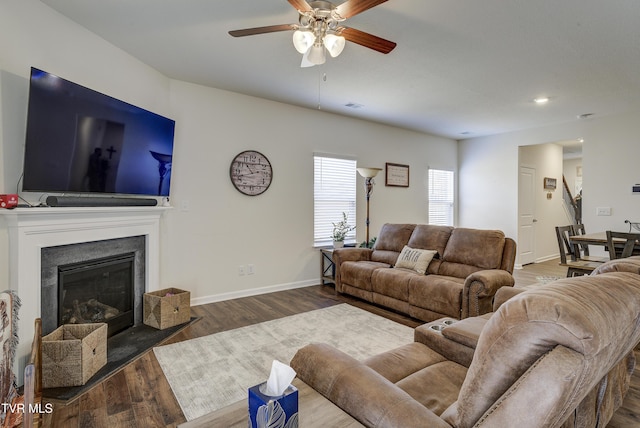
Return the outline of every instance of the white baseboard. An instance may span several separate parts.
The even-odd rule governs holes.
[[[555,254],[549,255],[545,257],[538,258],[535,263],[539,263],[555,259],[557,259],[561,256],[557,253]]]
[[[533,262],[535,263],[540,263],[551,260],[559,258],[559,254],[557,253],[555,254],[549,255],[544,257],[538,258]],[[523,265],[520,263],[518,263],[514,265],[514,269],[523,269]]]
[[[237,291],[194,298],[191,299],[191,305],[195,306],[240,298],[264,294],[293,289],[306,287],[321,284],[320,278],[315,280],[309,280],[263,287]]]

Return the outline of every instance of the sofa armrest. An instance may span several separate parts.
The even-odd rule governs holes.
[[[365,248],[341,248],[339,249],[334,249],[333,254],[333,260],[337,267],[342,263],[346,261],[367,261],[371,259],[371,254],[373,253],[373,249]]]
[[[371,254],[373,253],[373,249],[365,248],[342,248],[333,250],[333,260],[335,268],[334,282],[336,291],[340,292],[342,291],[341,278],[341,272],[340,268],[341,264],[347,261],[367,261],[371,260]]]
[[[299,378],[367,427],[451,427],[447,423],[414,399],[404,391],[372,369],[342,352],[326,344],[314,343],[301,348],[292,359],[290,365],[296,371]]]
[[[448,360],[453,361],[468,368],[471,363],[479,334],[487,320],[482,318],[482,323],[476,326],[475,321],[483,317],[473,317],[458,321],[451,318],[444,318],[421,325],[414,329],[414,341],[421,343],[443,356]],[[459,331],[461,326],[463,333],[467,331],[465,326],[469,326],[470,332],[465,334],[462,341],[458,335],[445,336],[453,326]],[[447,320],[454,323],[450,325],[443,324]],[[475,341],[468,339],[468,337],[475,338]]]
[[[508,271],[497,269],[485,270],[475,272],[466,278],[463,290],[462,302],[461,319],[481,315],[493,311],[493,298],[499,288],[507,286],[511,287],[516,283],[513,277]]]
[[[493,302],[493,312],[497,311],[502,304],[516,295],[526,291],[526,289],[522,288],[506,287],[502,287],[496,291]]]

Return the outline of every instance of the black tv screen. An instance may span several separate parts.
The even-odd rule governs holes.
[[[24,164],[23,191],[43,192],[102,194],[123,194],[153,196],[169,196],[175,121],[66,80],[38,69],[31,68]]]

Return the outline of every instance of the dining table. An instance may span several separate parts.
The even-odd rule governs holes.
[[[599,232],[589,233],[582,235],[574,235],[569,237],[570,243],[577,245],[588,245],[601,246],[605,247],[605,250],[608,251],[608,244],[606,231]],[[627,240],[618,238],[613,238],[614,245],[620,244],[621,248]],[[640,243],[637,243],[635,247],[634,254],[636,251],[640,252]],[[575,254],[571,256],[573,260],[576,260],[576,256]]]

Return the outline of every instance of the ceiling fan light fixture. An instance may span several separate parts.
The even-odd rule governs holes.
[[[310,49],[302,55],[301,67],[304,68],[306,68],[315,66],[315,64],[311,63],[308,59]]]
[[[309,49],[308,58],[307,56],[308,61],[315,65],[319,65],[324,64],[326,60],[326,56],[324,50],[323,45],[319,43],[314,43],[312,47]]]
[[[314,34],[310,31],[296,30],[293,34],[293,44],[295,48],[299,53],[303,54],[308,51],[310,47],[314,44],[315,38]]]
[[[333,34],[326,34],[323,39],[324,44],[330,55],[334,58],[341,54],[345,46],[346,41],[344,37]]]

